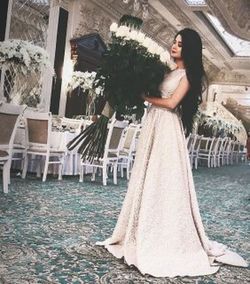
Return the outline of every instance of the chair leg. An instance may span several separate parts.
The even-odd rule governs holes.
[[[41,168],[42,158],[37,161],[36,176],[37,178],[41,178]]]
[[[44,168],[42,181],[45,182],[46,180],[48,170],[49,162],[49,156],[46,156]]]
[[[23,168],[22,175],[22,179],[25,179],[26,177],[28,165],[28,155],[26,154],[24,158]]]
[[[126,174],[127,180],[129,180],[129,176],[130,166],[130,161],[129,160],[127,161]]]
[[[194,159],[193,153],[191,153],[190,157],[189,155],[190,159],[191,169],[193,169]]]
[[[102,175],[103,173],[102,177],[103,185],[106,186],[107,184],[107,166],[105,163],[102,168],[103,170]]]
[[[113,181],[116,186],[117,183],[117,169],[118,165],[117,167],[117,162],[115,162],[113,168]]]
[[[79,173],[80,174],[81,163],[81,159],[80,154],[77,153],[75,157],[76,157],[76,170],[75,174],[77,175]]]
[[[61,163],[59,164],[58,175],[58,180],[62,180],[62,176],[64,165],[64,157],[63,157],[60,159]]]
[[[196,155],[195,160],[195,169],[199,168],[198,167],[198,159]]]
[[[8,162],[6,162],[5,164],[4,162],[3,169],[3,191],[4,193],[8,193],[8,181],[9,177],[8,168],[9,170]]]
[[[216,167],[216,165],[215,160],[213,155],[211,158],[211,167]]]
[[[79,182],[83,182],[84,176],[84,166],[82,165],[81,164],[79,169],[80,171],[80,175]]]
[[[121,168],[120,166],[121,172],[121,178],[125,177],[124,176],[124,168],[122,164],[121,163]]]
[[[11,166],[12,160],[9,160],[7,163],[7,172],[8,182],[8,186],[10,183],[10,176]]]
[[[92,178],[91,176],[91,181],[95,181],[96,176],[97,168],[93,167]]]
[[[22,153],[21,167],[22,170],[24,167],[24,161],[26,154],[24,153],[26,152]]]

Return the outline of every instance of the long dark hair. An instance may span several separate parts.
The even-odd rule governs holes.
[[[181,55],[183,60],[186,71],[187,78],[190,84],[190,88],[188,92],[182,101],[181,100],[180,106],[182,117],[182,121],[186,136],[187,136],[192,132],[193,124],[194,117],[198,109],[199,104],[202,102],[202,91],[206,88],[207,84],[207,78],[204,69],[202,59],[202,42],[199,34],[195,31],[189,28],[185,28],[176,34],[175,39],[179,34],[182,39],[182,51]]]

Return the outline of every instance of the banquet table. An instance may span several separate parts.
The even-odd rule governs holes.
[[[64,128],[58,123],[57,127],[53,127],[51,133],[51,138],[50,144],[52,149],[60,150],[65,152],[63,172],[62,175],[79,175],[80,171],[80,163],[81,159],[80,155],[77,151],[78,147],[70,151],[67,148],[67,144],[80,133],[79,129]],[[17,130],[17,132],[14,143],[17,147],[21,145],[21,146],[25,146],[26,142],[25,135],[25,130],[24,126],[20,126]],[[36,156],[32,155],[28,155],[29,160],[28,167],[28,172],[36,172]],[[58,164],[50,164],[49,166],[48,173],[53,174],[58,174]],[[21,160],[14,160],[12,163],[12,168],[21,170]],[[127,126],[127,122],[121,121],[116,121],[116,126],[122,128]],[[93,172],[93,166],[88,166],[84,168],[86,174]],[[93,122],[86,120],[84,124],[88,125]]]
[[[64,165],[63,170],[63,175],[78,175],[79,173],[80,158],[80,154],[77,153],[77,148],[72,151],[68,151],[66,145],[70,141],[80,133],[78,132],[68,131],[64,131],[51,131],[51,148],[53,149],[65,151]],[[25,146],[26,141],[25,136],[25,128],[18,128],[14,144],[17,146]],[[29,155],[28,172],[36,172],[36,160],[34,155]],[[48,172],[55,174],[58,172],[57,167],[59,166],[56,164],[50,164]],[[21,160],[15,160],[12,164],[12,169],[21,169]],[[89,172],[92,169],[88,169]]]

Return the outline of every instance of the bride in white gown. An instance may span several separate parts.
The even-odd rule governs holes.
[[[183,127],[188,134],[192,127],[192,119],[200,102],[204,72],[202,61],[202,46],[200,37],[196,32],[190,29],[184,29],[177,34],[172,45],[171,54],[178,68],[166,76],[160,87],[162,94],[162,98],[144,98],[152,105],[144,122],[138,144],[136,157],[129,183],[128,189],[118,221],[111,237],[105,241],[97,244],[103,245],[117,258],[124,258],[129,265],[133,264],[144,274],[148,274],[158,277],[193,276],[210,274],[214,273],[219,269],[218,262],[241,266],[247,266],[246,262],[237,254],[229,251],[225,246],[218,243],[209,241],[206,236],[199,211],[186,144]]]

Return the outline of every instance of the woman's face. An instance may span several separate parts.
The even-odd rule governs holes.
[[[175,59],[181,59],[182,57],[181,58],[182,44],[182,40],[181,35],[178,34],[176,38],[174,40],[171,48],[171,52],[170,53],[172,58]]]

